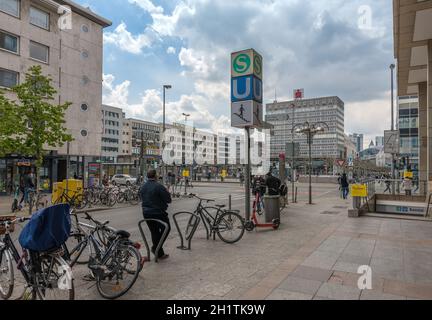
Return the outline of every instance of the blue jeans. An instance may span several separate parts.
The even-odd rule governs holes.
[[[344,187],[342,188],[343,198],[346,199],[347,199],[349,192],[349,187]]]

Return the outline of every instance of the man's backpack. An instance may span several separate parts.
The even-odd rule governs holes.
[[[286,184],[282,184],[279,189],[279,194],[282,196],[286,196],[288,193],[288,188]]]

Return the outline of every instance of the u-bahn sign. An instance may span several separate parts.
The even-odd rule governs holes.
[[[262,56],[253,49],[250,49],[238,52],[231,53],[231,126],[239,128],[262,128],[264,124],[263,119],[263,109],[262,105],[263,99],[263,61]]]

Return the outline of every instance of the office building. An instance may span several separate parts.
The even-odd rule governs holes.
[[[419,163],[419,111],[418,96],[404,96],[398,99],[399,130],[400,138],[400,158],[405,158],[405,167],[409,166],[416,176],[418,175]]]
[[[408,0],[393,0],[394,32],[394,56],[397,61],[397,68],[396,72],[398,97],[411,96],[418,96],[418,104],[419,108],[418,112],[419,126],[418,130],[419,152],[419,163],[418,167],[419,181],[428,181],[428,190],[422,190],[422,184],[421,182],[420,192],[432,192],[432,122],[427,120],[432,118],[432,23],[432,1]]]
[[[360,153],[363,149],[364,151],[364,136],[363,134],[353,133],[354,134],[350,134],[349,137],[356,147],[357,152]]]
[[[375,139],[375,146],[380,147],[384,147],[384,136],[377,136]]]
[[[274,126],[274,136],[271,137],[271,161],[275,163],[279,161],[279,155],[286,152],[287,144],[292,142],[292,115],[294,106],[294,121],[295,129],[307,122],[311,124],[319,122],[325,122],[329,128],[326,128],[324,133],[316,135],[313,140],[312,148],[313,168],[319,172],[329,172],[334,163],[334,159],[343,159],[345,155],[344,111],[344,102],[339,98],[334,96],[332,97],[327,97],[281,102],[275,102],[267,105],[266,121]],[[294,142],[300,144],[300,149],[297,164],[300,170],[306,171],[309,154],[309,149],[306,135],[294,133]],[[290,157],[286,160],[290,162]]]
[[[110,21],[69,0],[0,0],[0,62],[0,87],[9,88],[25,81],[25,74],[31,66],[38,65],[42,67],[43,74],[51,76],[53,88],[58,92],[54,100],[60,104],[72,102],[65,115],[65,126],[74,139],[69,145],[70,164],[69,177],[74,175],[88,177],[88,164],[100,158],[102,135],[101,113],[102,95],[103,29],[111,25]],[[67,176],[66,167],[67,144],[63,147],[51,150],[45,158],[43,166],[39,172],[41,187],[50,191],[53,182],[61,181]],[[23,170],[18,164],[22,162],[23,156],[15,154],[0,160],[0,192],[10,191],[10,186],[17,182]],[[72,13],[65,18],[57,13],[62,4],[71,7]],[[61,17],[69,21],[60,28],[58,22]],[[30,167],[34,167],[34,159],[25,159]],[[13,93],[9,92],[5,96],[14,99]]]

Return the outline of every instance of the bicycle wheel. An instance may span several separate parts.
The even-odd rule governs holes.
[[[222,214],[219,218],[216,223],[217,233],[219,238],[223,241],[227,243],[232,244],[237,242],[243,237],[245,229],[243,218],[238,214],[234,212],[227,211]]]
[[[41,272],[35,274],[36,293],[38,298],[41,300],[74,300],[75,294],[72,273],[70,268],[63,258],[59,257],[47,256],[42,258],[40,264]]]
[[[83,233],[71,233],[70,239],[69,237],[68,242],[69,247],[73,248],[71,252],[69,252],[70,265],[72,266],[76,264],[88,264],[90,257],[90,248],[88,244],[88,241],[84,241],[86,237]]]
[[[126,293],[132,287],[136,280],[141,269],[140,264],[141,256],[137,249],[131,245],[123,245],[119,244],[108,261],[103,267],[105,268],[96,274],[96,279],[97,289],[101,296],[107,299],[115,299],[120,297]]]
[[[196,223],[198,223],[198,217],[195,215],[190,215],[190,217],[187,224],[185,232],[185,236],[186,240],[189,240],[191,236],[191,234],[193,230]]]
[[[12,262],[12,258],[10,252],[4,248],[0,250],[0,297],[5,300],[9,299],[12,294],[14,286],[14,272]]]

